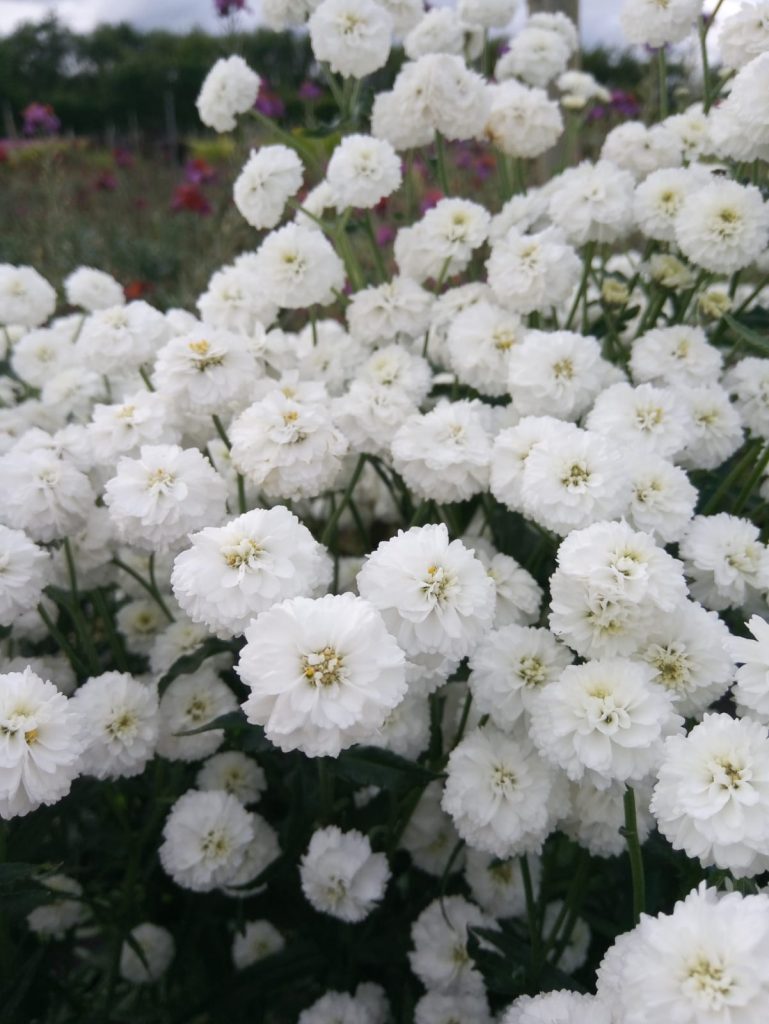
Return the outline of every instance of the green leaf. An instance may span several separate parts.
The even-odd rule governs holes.
[[[158,690],[161,695],[167,687],[173,680],[182,675],[189,674],[197,670],[208,658],[220,653],[229,652],[234,653],[236,649],[231,642],[222,641],[214,636],[205,641],[201,646],[191,653],[178,658],[171,667],[160,679],[158,683]]]
[[[729,314],[725,314],[723,319],[728,325],[731,330],[749,347],[765,356],[769,356],[769,338],[763,335],[758,333],[736,319]]]
[[[364,786],[373,785],[385,789],[402,789],[419,785],[423,786],[434,780],[443,777],[438,773],[434,772],[424,766],[406,759],[389,751],[373,747],[355,747],[341,753],[334,768],[337,776],[355,784]]]

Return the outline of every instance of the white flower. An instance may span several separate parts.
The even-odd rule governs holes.
[[[259,882],[259,878],[267,868],[281,853],[277,833],[265,819],[256,813],[250,813],[248,817],[252,827],[254,835],[252,842],[246,847],[245,854],[239,868],[221,886],[222,892],[232,898],[241,899],[259,892],[263,889]]]
[[[480,561],[458,540],[450,541],[446,525],[441,524],[412,528],[381,544],[367,559],[357,578],[359,592],[381,612],[388,627],[408,656],[435,654],[457,659],[468,655],[491,625],[495,599],[494,585]]]
[[[333,408],[334,421],[348,440],[351,451],[389,456],[393,438],[404,422],[419,414],[416,403],[400,388],[355,380],[346,395],[334,401]]]
[[[294,398],[283,389],[275,388],[240,414],[231,426],[229,433],[232,443],[231,455],[234,466],[270,497],[299,498],[313,497],[333,486],[342,469],[342,457],[348,448],[345,438],[333,424],[324,388],[320,385],[321,400],[311,401]]]
[[[258,229],[269,229],[275,227],[281,218],[287,201],[300,190],[303,178],[303,167],[301,161],[293,150],[283,145],[271,145],[252,151],[233,186],[233,197],[238,210],[249,224]]]
[[[340,210],[350,207],[372,209],[382,199],[396,191],[400,186],[402,179],[401,162],[392,146],[386,141],[365,135],[354,134],[345,136],[335,149],[328,164],[326,175],[332,194],[334,205]]]
[[[609,951],[599,971],[598,994],[610,1004],[623,1024],[646,1024],[650,1021],[674,1021],[678,1024],[759,1024],[763,1019],[769,995],[769,981],[765,953],[769,932],[769,897],[765,894],[744,896],[738,892],[719,893],[702,885],[676,904],[671,914],[655,917],[644,915],[634,932],[623,934]]]
[[[257,367],[247,338],[231,332],[199,325],[196,329],[171,339],[158,353],[153,373],[153,382],[157,392],[172,407],[178,410],[177,417],[183,420],[186,410],[196,416],[224,412],[233,407],[240,407],[245,403]]]
[[[378,286],[370,286],[351,295],[346,313],[350,334],[365,345],[373,345],[396,340],[401,335],[411,340],[423,336],[429,325],[433,296],[414,281],[406,277],[396,276],[390,281]]]
[[[522,996],[515,1000],[501,1019],[499,1024],[582,1024],[611,1024],[613,1018],[610,1006],[591,995],[565,990],[560,990],[540,994],[534,997]],[[561,964],[562,971],[568,969]]]
[[[733,696],[740,709],[747,709],[748,714],[756,718],[764,724],[769,724],[769,626],[765,620],[757,615],[753,615],[746,624],[748,629],[755,639],[751,640],[735,636],[729,638],[725,645],[732,656],[740,665],[736,673],[736,681],[733,691]]]
[[[159,734],[157,749],[159,755],[170,760],[195,761],[208,757],[216,751],[224,739],[224,732],[220,729],[209,729],[195,734],[220,716],[237,710],[237,700],[228,686],[218,678],[217,671],[205,664],[195,672],[178,677],[172,681],[162,695],[159,710]],[[192,735],[179,735],[185,733],[195,733]]]
[[[471,547],[486,569],[487,573],[494,583],[496,592],[496,604],[494,620],[495,629],[509,624],[530,625],[538,620],[542,596],[542,589],[531,574],[526,570],[512,557],[499,552],[484,538],[465,535],[462,542]]]
[[[728,371],[724,378],[724,386],[735,398],[735,403],[745,424],[751,431],[765,439],[769,438],[769,359],[750,357],[741,360]]]
[[[762,593],[769,589],[769,550],[760,540],[758,527],[749,521],[726,513],[720,513],[712,516],[699,515],[694,518],[686,535],[681,542],[680,553],[685,563],[687,575],[691,578],[690,588],[693,596],[706,606],[717,611],[743,605],[757,592]]]
[[[170,583],[179,604],[194,622],[203,622],[213,631],[226,636],[241,634],[252,619],[282,599],[315,593],[328,585],[332,575],[330,559],[303,524],[282,505],[268,509],[253,509],[221,527],[210,527],[190,536],[191,547],[176,557]]]
[[[406,420],[393,437],[391,448],[394,468],[399,472],[412,492],[423,498],[429,498],[441,503],[465,500],[487,488],[491,447],[491,443],[482,418],[485,408],[481,403],[464,400],[453,402],[444,400],[428,413],[415,415]]]
[[[582,247],[587,241],[613,242],[625,235],[633,225],[632,200],[634,181],[632,175],[607,161],[601,160],[594,164],[583,163],[564,172],[552,182],[549,209],[550,218],[561,230],[571,244]]]
[[[692,262],[706,270],[720,274],[730,274],[749,265],[766,250],[769,239],[769,210],[759,190],[753,185],[741,185],[734,181],[720,179],[689,193],[675,220],[675,234],[677,243],[683,254]]]
[[[21,325],[25,327],[37,327],[46,321],[54,312],[56,305],[56,293],[52,286],[35,270],[28,266],[15,266],[8,264],[0,264],[0,325]]]
[[[427,749],[430,735],[430,707],[425,694],[412,686],[402,701],[390,712],[377,733],[367,741],[370,745],[389,750],[410,760],[415,760]]]
[[[202,766],[196,777],[196,787],[201,790],[221,790],[232,794],[245,806],[255,803],[267,786],[264,770],[251,758],[239,751],[228,751],[212,755]]]
[[[673,457],[683,450],[687,442],[690,430],[690,420],[677,395],[672,389],[645,383],[634,388],[629,384],[623,382],[614,384],[599,394],[586,420],[586,426],[591,430],[615,439],[624,445],[632,444],[640,450],[666,457]]]
[[[637,179],[642,179],[664,168],[680,167],[682,159],[681,145],[676,135],[664,123],[648,127],[638,121],[629,121],[615,127],[608,133],[601,151],[601,159],[606,160],[621,168],[629,171]]]
[[[401,345],[393,344],[380,347],[358,368],[353,387],[362,382],[396,390],[406,395],[413,402],[419,405],[428,395],[432,381],[432,372],[426,359],[410,352]]]
[[[571,52],[571,48],[562,34],[547,27],[529,24],[512,37],[507,51],[498,61],[495,68],[495,77],[500,80],[512,77],[518,77],[530,85],[543,88],[566,69]]]
[[[631,500],[627,510],[627,520],[634,529],[655,535],[665,544],[679,541],[685,533],[694,514],[698,493],[683,470],[657,455],[634,452],[630,467]]]
[[[249,721],[264,726],[267,737],[283,751],[300,749],[308,756],[337,756],[341,749],[369,738],[382,724],[390,711],[403,699],[406,691],[404,655],[386,629],[383,619],[369,602],[348,593],[314,600],[303,598],[283,601],[260,615],[245,632],[246,641],[236,670],[251,691],[243,706]]]
[[[668,168],[655,170],[643,181],[637,187],[634,198],[634,215],[639,227],[649,238],[669,242],[675,242],[675,221],[687,198],[692,189],[703,186],[711,179],[709,173],[699,166],[684,168]]]
[[[570,331],[535,331],[528,332],[522,342],[511,351],[508,363],[508,387],[513,399],[514,408],[523,416],[544,414],[552,410],[557,412],[559,418],[577,421],[590,407],[602,388],[605,364],[602,359],[600,346],[595,338],[580,335]]]
[[[688,469],[716,469],[739,449],[743,441],[742,408],[739,401],[732,403],[727,392],[716,384],[698,387],[677,388],[678,395],[688,410],[690,425],[689,435],[684,451],[677,456],[677,462]],[[752,386],[761,386],[760,379],[752,381]]]
[[[33,540],[45,543],[78,532],[85,524],[94,503],[94,494],[87,476],[78,470],[69,459],[57,457],[54,451],[43,448],[36,448],[29,451],[18,449],[0,457],[0,473],[4,487],[4,498],[0,517],[8,526],[25,531]]]
[[[133,928],[130,933],[132,943],[124,942],[120,953],[119,970],[122,978],[134,984],[144,984],[156,982],[167,972],[175,953],[175,944],[172,934],[166,929],[148,921]],[[142,951],[141,959],[135,948],[135,944]]]
[[[469,849],[466,856],[465,877],[474,898],[484,911],[499,919],[521,917],[526,913],[525,888],[522,875],[520,858],[501,860],[479,850]],[[538,895],[541,879],[541,861],[539,857],[530,854],[528,861],[534,895]]]
[[[243,863],[249,846],[254,841],[254,829],[250,815],[232,795],[219,791],[199,792],[191,789],[180,797],[172,807],[163,829],[163,842],[159,850],[160,861],[166,873],[181,887],[197,892],[208,892],[231,881]]]
[[[676,849],[683,849],[689,857],[698,858],[704,866],[712,865],[729,870],[739,878],[764,873],[769,865],[767,842],[769,838],[769,737],[766,726],[747,718],[736,719],[726,714],[708,714],[687,736],[672,737],[667,742],[651,806],[660,830]]]
[[[349,923],[363,921],[382,899],[390,874],[386,856],[381,853],[373,853],[368,837],[355,830],[344,832],[333,825],[314,832],[300,865],[302,892],[315,909]]]
[[[446,344],[451,368],[456,372],[460,380],[485,395],[500,396],[505,394],[510,352],[521,341],[525,332],[520,320],[516,315],[494,304],[482,300],[459,313],[449,326],[446,340]]]
[[[653,682],[653,672],[647,666],[622,658],[607,658],[565,668],[558,681],[544,688],[540,700],[531,710],[531,734],[542,755],[565,771],[571,780],[585,778],[598,788],[605,788],[613,782],[637,782],[656,770],[662,758],[663,740],[683,727],[683,719],[674,712],[671,698],[665,690]]]
[[[593,77],[590,73],[573,69],[566,71],[559,76],[555,84],[562,95],[561,101],[566,109],[582,109],[592,100],[597,100],[603,103],[608,103],[611,99],[611,93]]]
[[[212,274],[206,290],[198,299],[196,304],[203,321],[208,324],[248,335],[254,335],[272,322],[277,312],[277,305],[273,300],[269,285],[253,268],[258,256],[254,253],[245,253],[232,264],[221,268]]]
[[[380,94],[372,115],[373,134],[388,139],[397,150],[431,143],[437,130],[448,139],[473,139],[487,119],[491,98],[485,80],[467,67],[462,57],[445,54],[427,54],[403,65],[396,79],[391,93]]]
[[[630,44],[651,46],[657,48],[667,44],[681,42],[694,28],[694,24],[702,9],[702,0],[625,0],[620,15],[622,28],[626,39]]]
[[[100,374],[124,377],[137,371],[141,364],[149,362],[170,336],[171,332],[165,317],[144,301],[136,301],[123,305],[113,306],[95,311],[87,317],[75,344],[75,350],[81,364]],[[141,384],[137,376],[136,383]]]
[[[469,264],[473,251],[482,245],[487,236],[490,223],[490,215],[482,206],[469,200],[454,198],[443,198],[426,213],[422,219],[412,226],[400,228],[394,243],[395,258],[401,273],[419,282],[429,278],[439,279],[461,273]]]
[[[143,683],[126,673],[110,671],[89,679],[79,687],[72,699],[72,708],[82,716],[82,732],[87,744],[82,757],[81,772],[100,779],[130,777],[140,774],[154,754],[158,731],[158,695],[155,687]]]
[[[43,589],[49,581],[51,566],[50,555],[43,549],[32,543],[24,532],[0,525],[0,627],[10,626],[18,616],[36,607],[40,600]]]
[[[538,311],[545,312],[564,303],[577,285],[581,274],[581,263],[571,246],[566,244],[560,232],[552,228],[538,233],[525,234],[512,227],[501,239],[495,241],[486,264],[489,284],[498,302],[510,309],[522,314]]]
[[[236,125],[236,115],[245,112],[255,105],[261,82],[260,78],[239,55],[233,55],[228,58],[218,60],[209,72],[203,84],[196,102],[199,115],[203,123],[219,132],[232,131]]]
[[[646,332],[634,342],[631,354],[630,367],[635,382],[650,382],[661,385],[699,386],[718,383],[723,360],[720,351],[708,343],[705,333],[701,328],[684,325],[660,328]]]
[[[597,521],[617,517],[625,511],[629,497],[629,485],[623,449],[610,439],[592,431],[583,430],[562,422],[557,428],[548,429],[543,439],[534,443],[524,460],[517,489],[513,480],[507,487],[515,493],[516,488],[524,514],[545,528],[563,536]],[[498,480],[495,494],[502,495]]]
[[[88,438],[95,463],[100,466],[108,467],[110,472],[119,455],[135,452],[140,446],[161,440],[166,443],[178,441],[177,431],[169,426],[170,411],[166,402],[159,394],[145,390],[126,395],[120,403],[107,405],[99,403],[93,407],[91,421],[87,426]]]
[[[471,1021],[475,1024],[493,1024],[485,994],[482,990],[477,992],[447,994],[437,991],[429,991],[419,999],[414,1009],[414,1024],[455,1024],[462,1021]],[[481,0],[485,4],[489,0]]]
[[[6,819],[27,814],[42,804],[54,804],[69,793],[72,782],[80,772],[80,757],[84,745],[81,735],[81,719],[69,701],[52,682],[43,680],[29,668],[22,671],[0,675],[0,817]]]
[[[720,30],[718,36],[718,47],[725,67],[738,69],[748,64],[756,57],[769,50],[769,4],[764,0],[754,0],[750,3],[743,2],[738,10],[726,17],[720,23]]]
[[[78,306],[89,312],[110,307],[122,305],[125,301],[123,289],[119,282],[103,271],[82,265],[64,279],[64,288],[67,300],[71,305]]]
[[[539,754],[528,737],[521,733],[509,735],[489,725],[469,732],[450,754],[442,806],[451,816],[459,834],[470,846],[502,858],[528,853],[538,853],[557,820],[565,810],[564,793],[551,766]]]
[[[119,535],[124,540],[146,550],[171,547],[179,543],[187,533],[224,517],[227,485],[204,456],[196,449],[183,449],[176,445],[143,445],[138,458],[120,457],[115,475],[105,486],[104,499]]]
[[[390,51],[392,28],[392,18],[385,8],[372,0],[322,0],[309,19],[309,30],[313,54],[318,61],[327,62],[332,70],[346,77],[362,78],[381,68],[386,62]]]
[[[409,954],[409,960],[413,971],[428,990],[457,996],[472,995],[481,996],[484,992],[483,978],[467,952],[468,928],[495,928],[495,921],[462,896],[453,895],[432,901],[412,924],[411,935],[414,948]]]
[[[503,152],[513,157],[531,159],[539,156],[555,145],[563,131],[563,120],[557,103],[549,99],[544,89],[532,89],[514,81],[505,81],[491,87],[491,104],[486,122],[482,130],[482,136]]]
[[[51,376],[56,376],[67,367],[71,367],[75,357],[74,347],[70,330],[63,330],[56,327],[43,327],[27,332],[14,344],[10,354],[11,365],[15,374],[26,383],[37,388],[43,388]]]
[[[414,864],[422,871],[437,877],[442,876],[459,838],[451,819],[441,808],[442,784],[439,780],[429,783],[423,791],[419,801],[403,833],[400,845],[408,851]],[[453,859],[452,870],[457,871],[461,869],[463,862],[461,853]]]
[[[322,232],[294,224],[288,224],[268,234],[254,257],[253,270],[270,301],[279,307],[290,309],[303,308],[317,303],[324,304],[331,302],[335,291],[342,291],[345,279],[344,264]],[[326,4],[337,0],[325,0]]]
[[[559,823],[559,829],[594,856],[603,857],[619,856],[627,850],[627,842],[623,833],[625,823],[624,800],[626,788],[623,783],[615,782],[604,788],[597,788],[586,776],[578,783],[570,783],[570,810],[568,816]],[[639,842],[644,843],[654,826],[654,820],[649,811],[651,795],[651,780],[633,784]]]
[[[64,874],[52,874],[39,879],[39,883],[51,893],[50,901],[32,910],[27,916],[27,923],[32,932],[41,936],[56,938],[64,938],[66,932],[83,922],[88,915],[88,905],[82,900],[83,890],[81,885],[75,880]],[[73,899],[66,898],[72,895]]]
[[[385,1009],[384,1014],[379,1014],[361,992],[370,986],[360,984],[354,996],[347,993],[336,991],[329,991],[300,1013],[297,1024],[385,1024],[385,1019],[389,1011]],[[378,989],[373,984],[371,988]]]
[[[235,935],[232,947],[232,958],[236,969],[242,970],[265,957],[280,952],[285,946],[285,940],[279,931],[268,920],[256,920],[247,922]]]
[[[504,730],[511,730],[524,712],[530,710],[536,702],[544,686],[556,680],[562,671],[572,660],[571,652],[557,642],[548,630],[508,625],[488,633],[470,658],[471,674],[467,682],[473,696],[474,708],[483,714],[488,714],[495,725]]]

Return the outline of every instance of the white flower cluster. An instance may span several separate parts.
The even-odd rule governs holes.
[[[544,185],[526,187],[530,161],[553,149],[577,112],[607,93],[591,76],[569,69],[577,30],[561,13],[530,16],[491,69],[488,29],[504,29],[517,9],[514,0],[463,0],[455,10],[396,0],[267,0],[263,14],[270,25],[308,27],[313,54],[345,102],[325,168],[299,137],[251,150],[234,186],[234,205],[259,236],[253,250],[214,272],[193,313],[128,302],[111,276],[83,266],[65,278],[66,301],[79,312],[55,317],[57,293],[32,267],[0,265],[0,325],[8,370],[0,388],[0,818],[18,818],[85,786],[174,772],[158,853],[163,872],[175,885],[224,903],[260,895],[283,870],[317,928],[388,927],[391,902],[423,993],[413,1009],[415,1022],[765,1024],[769,1002],[769,896],[702,888],[618,938],[600,966],[596,996],[555,990],[502,1005],[472,955],[505,920],[500,949],[527,915],[532,952],[567,974],[599,961],[588,926],[551,878],[562,866],[552,849],[576,844],[594,858],[616,857],[657,830],[668,854],[745,888],[769,869],[769,361],[764,336],[768,292],[769,20],[766,2],[746,7],[724,23],[720,45],[734,79],[720,105],[708,76],[704,102],[649,126],[630,120],[609,132],[595,161],[573,161]],[[204,124],[229,132],[256,101],[260,78],[236,55],[214,65],[197,100]],[[660,48],[683,41],[703,13],[701,0],[626,0],[621,16],[629,42]],[[173,968],[179,938],[148,916],[123,934],[114,969],[127,985],[154,984]],[[364,982],[353,993],[331,990],[301,1011],[300,1024],[385,1024],[391,1011],[380,987]],[[281,953],[296,926],[240,914],[227,939],[236,970]],[[30,914],[30,928],[49,938],[83,926],[88,883],[50,876],[51,904]],[[499,178],[490,194],[456,188],[451,142],[471,142],[492,155]],[[443,194],[413,218],[414,156],[401,153],[432,145]],[[405,62],[362,124],[358,81],[385,66],[395,37],[404,39]],[[392,203],[400,211],[391,252],[377,241],[370,217]],[[309,820],[287,820],[298,805]]]

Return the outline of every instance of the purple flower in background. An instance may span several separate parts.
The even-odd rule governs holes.
[[[640,112],[639,102],[633,94],[622,90],[614,89],[611,93],[611,100],[609,104],[597,105],[591,109],[588,115],[588,121],[600,120],[612,114],[618,115],[622,118],[632,119],[637,118]]]
[[[396,230],[394,226],[387,223],[383,223],[376,226],[375,233],[376,241],[379,246],[386,246],[394,241],[396,234]]]
[[[187,182],[198,185],[211,182],[215,180],[217,176],[215,168],[206,161],[198,156],[187,161],[184,168],[184,177]]]
[[[278,118],[282,117],[285,112],[285,105],[279,95],[274,91],[270,87],[266,80],[262,79],[257,99],[254,105],[255,109],[262,113],[265,117]]]
[[[215,0],[215,5],[217,12],[220,16],[225,17],[238,11],[246,9],[246,0]]]
[[[306,78],[301,84],[298,90],[298,95],[301,100],[306,101],[315,101],[323,95],[323,89],[315,82]]]
[[[22,111],[23,123],[23,134],[27,136],[36,136],[56,134],[60,127],[60,121],[54,112],[53,107],[49,104],[43,104],[36,102],[32,102]]]

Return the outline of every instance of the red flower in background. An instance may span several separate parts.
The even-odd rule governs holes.
[[[420,202],[420,212],[424,214],[428,210],[436,206],[439,201],[444,198],[444,194],[439,188],[430,188],[425,191]]]
[[[141,280],[134,280],[127,283],[124,287],[124,293],[127,301],[132,301],[140,299],[151,293],[153,289],[153,285],[149,282]]]
[[[171,208],[173,212],[180,212],[184,211],[194,213],[200,216],[205,216],[211,213],[211,204],[198,185],[193,183],[184,183],[176,186],[171,202]]]

